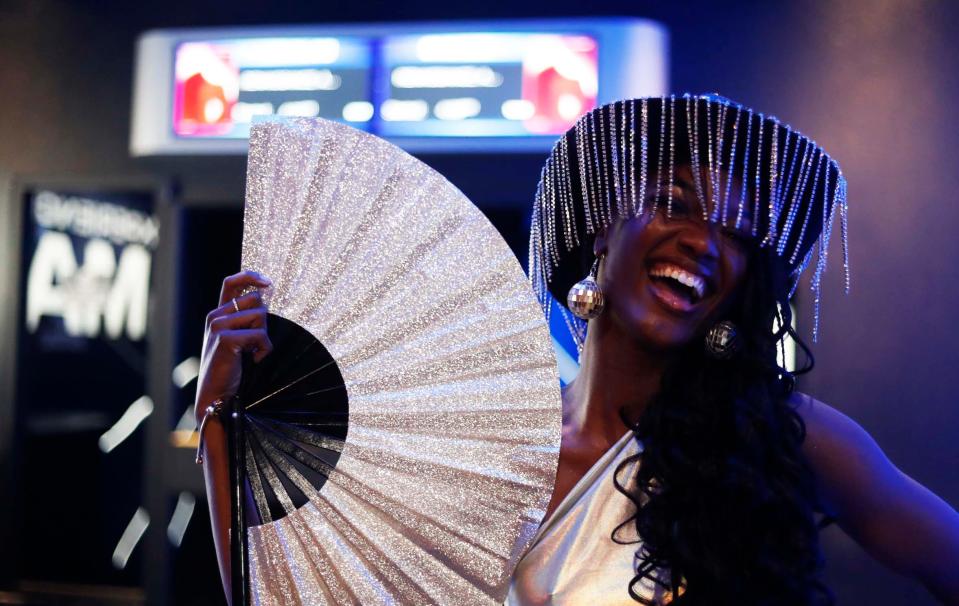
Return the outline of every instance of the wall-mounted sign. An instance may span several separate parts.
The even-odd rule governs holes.
[[[153,408],[145,394],[150,333],[147,329],[152,261],[159,237],[159,224],[153,213],[154,191],[30,186],[23,191],[23,209],[19,327],[17,343],[16,424],[20,448],[19,473],[25,480],[20,490],[23,514],[18,523],[31,531],[19,547],[20,573],[26,578],[63,583],[89,583],[107,585],[138,585],[140,576],[136,566],[121,570],[110,557],[129,520],[141,503],[143,431],[120,431],[136,413],[141,421]]]
[[[25,326],[28,333],[62,337],[142,340],[146,332],[152,250],[157,246],[158,222],[149,212],[149,198],[109,195],[95,197],[42,190],[28,195],[28,246],[26,252]]]

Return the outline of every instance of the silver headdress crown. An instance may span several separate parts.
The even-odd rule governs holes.
[[[596,108],[582,117],[555,144],[543,168],[534,201],[529,252],[530,281],[548,318],[554,296],[561,302],[568,287],[582,276],[582,264],[592,253],[584,250],[594,235],[618,217],[635,217],[657,208],[661,201],[646,203],[649,178],[656,178],[654,189],[668,182],[667,214],[672,214],[672,188],[676,166],[688,162],[705,220],[740,229],[747,211],[752,217],[750,231],[761,247],[771,249],[788,264],[792,281],[789,296],[793,296],[802,273],[819,250],[811,285],[814,296],[814,341],[818,333],[822,275],[825,270],[834,216],[839,214],[845,273],[845,292],[849,291],[846,181],[837,163],[814,141],[776,119],[716,95],[688,95],[621,100]],[[560,304],[559,308],[578,347],[585,341],[586,324]],[[730,200],[734,178],[742,182],[738,200]]]

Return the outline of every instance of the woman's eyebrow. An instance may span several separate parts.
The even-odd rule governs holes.
[[[684,195],[695,195],[695,189],[689,180],[684,177],[679,176],[675,176],[674,179],[670,180],[666,178],[660,180],[657,187],[660,191],[668,189],[671,187],[676,187],[680,189]]]
[[[684,194],[694,195],[695,191],[694,187],[689,180],[682,176],[676,176],[674,180],[674,185],[678,186],[682,190]]]
[[[691,202],[701,204],[704,202],[700,200],[695,188],[689,179],[679,175],[675,175],[671,186],[678,188],[684,198]],[[668,187],[670,183],[664,183],[663,186]]]

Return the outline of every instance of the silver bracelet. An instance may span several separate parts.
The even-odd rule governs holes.
[[[206,408],[198,432],[198,443],[195,463],[202,466],[203,460],[203,456],[202,452],[204,432],[208,421],[211,416],[219,416],[222,411],[226,398],[217,398],[210,403]]]

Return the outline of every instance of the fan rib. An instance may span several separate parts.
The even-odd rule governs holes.
[[[259,606],[287,606],[282,596],[297,595],[297,586],[290,569],[283,562],[279,562],[278,552],[283,552],[282,545],[277,549],[263,541],[254,541],[247,543],[250,551],[250,581],[252,592],[257,596],[256,601]],[[248,537],[256,534],[248,531]]]
[[[501,284],[501,276],[492,273],[471,284],[466,288],[450,294],[445,298],[437,300],[435,304],[413,318],[377,337],[362,347],[343,356],[338,362],[341,367],[350,367],[372,357],[379,352],[394,350],[396,344],[410,342],[417,335],[424,335],[427,330],[440,323],[439,321],[462,311],[463,302],[479,295],[487,295]]]
[[[335,360],[331,360],[312,370],[306,374],[279,388],[267,395],[262,397],[243,408],[247,411],[267,400],[304,380],[309,377],[335,364]]]
[[[423,258],[427,257],[427,253],[452,234],[456,225],[463,222],[460,217],[454,217],[446,220],[435,226],[423,241],[414,245],[409,253],[398,262],[394,264],[376,284],[372,285],[363,297],[351,302],[349,309],[330,326],[326,330],[325,339],[333,343],[351,323],[356,323],[356,314],[366,314],[374,302],[388,296],[392,290]]]
[[[394,603],[397,595],[408,596],[409,602],[423,604],[431,602],[417,587],[405,571],[389,562],[389,555],[384,553],[376,544],[368,539],[355,524],[351,522],[348,514],[341,511],[331,503],[330,499],[322,499],[314,502],[312,508],[304,509],[304,515],[315,515],[321,517],[323,525],[329,532],[336,533],[341,541],[346,544],[340,546],[340,555],[347,554],[354,562],[352,576],[357,579],[364,579],[368,583],[366,589],[378,590],[370,581],[375,580],[379,593],[387,593],[390,599],[385,600],[380,599],[380,603]],[[346,549],[347,544],[351,549]]]
[[[476,587],[469,586],[456,570],[443,559],[435,560],[435,552],[412,540],[404,530],[377,515],[381,510],[369,504],[344,488],[339,489],[323,502],[317,504],[317,509],[323,509],[328,517],[336,521],[336,528],[345,530],[349,534],[352,544],[359,547],[370,546],[360,552],[364,559],[375,560],[381,573],[409,580],[404,585],[414,596],[418,594],[423,597],[411,597],[407,603],[423,604],[430,603],[436,604],[461,603],[471,592],[474,600],[487,601],[489,597]],[[379,543],[371,535],[370,529],[378,527]],[[411,578],[415,572],[419,579]],[[384,520],[388,524],[383,528]]]
[[[260,424],[276,433],[282,434],[293,439],[327,451],[341,453],[343,449],[344,440],[330,437],[314,432],[308,432],[293,424],[284,423],[264,418],[251,418],[253,422]]]
[[[332,473],[333,467],[312,453],[300,447],[293,442],[284,440],[273,433],[268,434],[264,431],[263,436],[266,442],[288,457],[295,459],[326,478]],[[285,460],[288,464],[293,465]]]
[[[490,570],[495,568],[498,572],[494,577],[505,575],[505,560],[503,556],[487,549],[461,533],[459,529],[440,520],[426,517],[392,498],[339,469],[329,480],[345,492],[362,501],[369,507],[379,511],[382,519],[435,558],[445,563],[458,562],[459,574],[477,588],[484,587],[486,591],[501,579],[491,577]],[[463,551],[471,552],[471,557],[464,557]],[[343,485],[339,485],[340,479],[346,480]]]
[[[265,450],[277,460],[282,461],[281,465],[285,465],[284,472],[294,485],[298,487],[315,505],[324,501],[309,481],[290,463],[284,460],[275,449],[274,445],[268,441],[263,443]],[[362,557],[369,564],[369,559],[376,551],[373,547],[357,551],[357,555]],[[376,568],[367,568],[370,572],[375,573],[385,590],[385,580],[381,574],[376,574],[381,571]],[[349,537],[344,537],[348,542],[353,543],[355,548],[357,542],[367,543],[354,533],[351,541]],[[346,529],[348,524],[334,525],[334,528]],[[388,568],[385,563],[381,562],[379,568],[384,569]]]
[[[270,512],[261,475],[257,468],[257,464],[250,441],[246,442],[246,457],[245,464],[258,515],[261,523],[268,523],[272,521],[272,516]]]
[[[327,293],[335,291],[334,286],[336,281],[345,273],[345,269],[356,256],[356,249],[361,242],[368,238],[368,234],[374,233],[374,229],[381,224],[385,206],[391,196],[391,192],[395,189],[396,183],[400,178],[395,170],[386,178],[383,188],[377,196],[373,199],[373,203],[364,210],[363,215],[350,234],[341,238],[343,245],[337,252],[336,256],[328,263],[324,278],[327,283],[324,288],[317,289],[317,293]],[[317,314],[317,310],[324,308],[326,299],[322,297],[316,297],[300,310],[297,315],[301,317],[311,317]],[[325,339],[330,340],[327,335]]]
[[[316,588],[328,598],[326,604],[345,605],[359,604],[348,589],[346,581],[339,572],[332,559],[325,551],[322,540],[316,534],[314,528],[307,519],[295,515],[289,517],[289,524],[293,526],[294,534],[306,557],[316,572]],[[257,535],[272,534],[274,529],[268,529],[268,533],[264,533],[262,528],[257,530]],[[325,519],[321,525],[327,526]]]
[[[286,515],[293,513],[296,508],[277,474],[277,469],[285,474],[285,470],[278,460],[265,448],[263,440],[257,440],[254,452],[254,456],[261,473],[266,477],[269,486],[272,491],[280,503]]]

